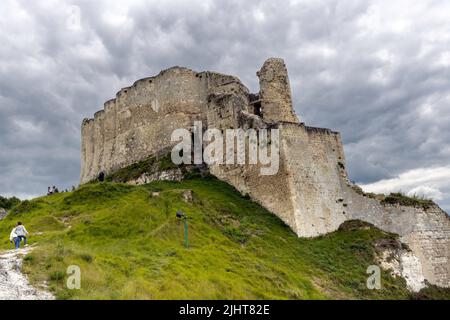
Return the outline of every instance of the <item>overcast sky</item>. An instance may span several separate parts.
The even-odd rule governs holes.
[[[198,71],[211,70],[236,75],[253,91],[258,91],[256,72],[267,57],[283,57],[288,65],[297,114],[309,125],[329,128],[342,132],[350,177],[370,191],[382,192],[399,191],[430,196],[449,212],[450,204],[450,1],[372,0],[224,1],[112,1],[0,0],[0,194],[28,197],[45,193],[47,186],[55,184],[63,189],[78,184],[80,167],[80,125],[83,117],[90,117],[122,87],[130,85],[137,79],[157,74],[161,70],[175,65],[186,66]]]

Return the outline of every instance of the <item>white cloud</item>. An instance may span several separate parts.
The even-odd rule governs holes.
[[[43,195],[44,194],[38,195],[40,194],[36,194],[20,193],[6,193],[1,195],[4,197],[8,197],[6,198],[15,197],[16,197],[20,199],[21,200],[30,200]]]
[[[392,179],[384,179],[373,183],[360,185],[364,191],[368,192],[388,194],[394,192],[402,192],[412,196],[412,195],[423,196],[438,201],[450,198],[450,187],[449,183],[450,179],[450,166],[444,166],[446,167],[426,168],[421,168],[408,171],[403,173]]]
[[[14,119],[13,121],[19,131],[20,134],[29,135],[40,134],[43,130],[43,128],[41,124],[36,124],[30,121],[25,120],[21,119]],[[17,130],[16,132],[15,130],[15,134],[18,134]]]
[[[439,190],[435,188],[427,186],[419,186],[410,190],[407,194],[409,196],[416,196],[428,198],[432,199],[436,201],[439,200],[443,200],[444,196],[444,194]]]

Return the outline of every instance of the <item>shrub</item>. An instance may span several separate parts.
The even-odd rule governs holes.
[[[8,198],[0,196],[0,208],[6,209],[10,209],[17,205],[21,202],[21,200],[15,197]]]
[[[398,204],[404,206],[420,207],[426,210],[435,204],[432,200],[421,197],[415,196],[415,195],[411,197],[407,196],[402,193],[398,192],[399,193],[392,193],[384,198],[382,201],[383,204]]]
[[[89,263],[91,263],[93,261],[93,257],[91,255],[84,253],[85,254],[80,254],[80,258],[85,261]]]
[[[58,270],[56,271],[52,271],[49,275],[49,277],[51,281],[59,281],[63,280],[65,276],[65,272],[61,271],[62,270]]]
[[[247,193],[246,193],[241,196],[241,197],[246,200],[251,200],[251,196]]]
[[[11,213],[14,215],[26,213],[40,208],[40,201],[34,201],[24,200],[18,204],[12,209]]]
[[[106,183],[97,184],[84,186],[80,188],[75,191],[69,196],[64,199],[64,203],[67,205],[82,205],[88,203],[102,203],[108,200],[116,198],[116,197],[127,193],[131,190],[131,186],[116,184]]]
[[[126,167],[121,169],[110,175],[106,179],[107,181],[122,182],[127,182],[127,181],[139,178],[142,174],[151,172],[155,161],[155,157],[151,157],[151,158],[138,162]]]
[[[171,158],[171,154],[167,154],[161,158],[156,161],[159,162],[159,169],[163,171],[165,170],[176,169],[178,166],[175,164],[173,162]]]
[[[25,256],[23,260],[26,262],[32,263],[36,260],[35,259],[34,255],[30,254],[26,255],[28,256]]]

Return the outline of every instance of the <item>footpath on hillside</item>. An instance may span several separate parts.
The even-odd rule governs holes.
[[[18,250],[11,250],[0,254],[0,300],[50,300],[55,299],[51,293],[37,289],[31,286],[26,276],[21,273],[21,269],[24,256],[32,250],[32,246],[27,248]]]

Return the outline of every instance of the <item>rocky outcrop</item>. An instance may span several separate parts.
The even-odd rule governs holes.
[[[1,208],[0,209],[0,220],[2,220],[6,217],[8,213],[5,209]]]
[[[390,272],[393,277],[402,277],[405,279],[408,289],[413,292],[417,292],[426,287],[426,283],[421,263],[418,257],[408,248],[403,245],[400,241],[391,239],[379,241],[374,245],[377,251],[377,257],[380,264],[381,268]]]
[[[128,184],[133,185],[141,185],[150,183],[156,181],[180,181],[183,179],[184,175],[181,169],[177,168],[179,169],[174,169],[161,171],[150,173],[145,173],[138,177],[138,178],[127,181]]]
[[[444,287],[450,287],[450,219],[447,214],[436,205],[425,206],[417,205],[406,206],[399,204],[387,204],[377,199],[373,199],[357,192],[352,187],[346,187],[343,199],[343,204],[346,204],[348,209],[348,216],[352,219],[358,219],[368,222],[385,231],[400,235],[400,240],[408,246],[420,262],[425,279],[432,284]]]

